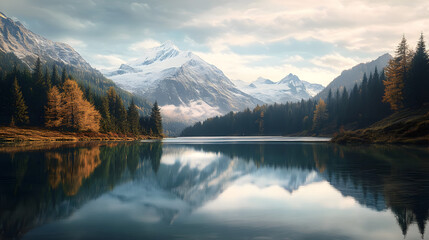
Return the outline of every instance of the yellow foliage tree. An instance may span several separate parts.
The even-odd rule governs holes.
[[[61,94],[57,87],[52,87],[48,93],[48,101],[45,107],[45,127],[63,127],[71,130],[84,131],[91,131],[98,132],[100,127],[100,122],[101,116],[100,114],[91,103],[84,99],[83,93],[76,82],[71,80],[65,80],[63,87],[63,91]]]
[[[317,131],[321,128],[328,118],[327,104],[323,101],[325,100],[320,99],[318,103],[314,112],[313,121],[313,130]]]
[[[409,49],[404,35],[401,41],[397,48],[395,57],[389,61],[388,65],[385,69],[385,74],[386,78],[383,82],[385,89],[382,101],[390,104],[392,110],[397,111],[403,107],[403,95],[404,83],[408,75],[409,70],[412,57],[412,53]]]
[[[47,96],[48,100],[47,104],[45,107],[45,126],[50,128],[55,127],[55,128],[61,126],[62,122],[61,114],[62,110],[61,105],[61,95],[57,87],[53,86],[49,91]]]
[[[396,111],[403,107],[403,90],[404,86],[403,77],[403,72],[401,66],[399,62],[392,59],[389,62],[388,66],[386,66],[385,71],[386,80],[383,80],[383,82],[385,89],[382,101],[390,104],[392,110]]]
[[[62,120],[62,126],[67,128],[76,130],[81,131],[90,131],[99,132],[99,124],[101,117],[100,113],[97,111],[93,105],[84,99],[83,94],[78,85],[75,81],[69,80],[65,80],[63,87],[63,92],[61,95],[61,102],[62,110],[60,116]]]

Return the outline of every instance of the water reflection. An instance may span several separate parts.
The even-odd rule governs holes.
[[[129,238],[143,237],[151,239],[194,238],[211,236],[215,238],[248,238],[261,237],[302,239],[311,238],[324,239],[341,238],[348,239],[397,237],[396,229],[411,240],[418,232],[423,238],[429,215],[429,153],[427,148],[392,146],[341,146],[324,143],[289,143],[274,142],[268,143],[252,142],[228,144],[189,144],[152,142],[148,143],[105,143],[40,145],[0,147],[0,238],[58,238],[58,235],[45,235],[57,232],[63,239],[73,239],[81,229],[84,238],[102,238],[106,236],[120,238],[125,231]],[[99,225],[108,228],[93,233],[82,230],[85,225]],[[369,223],[350,223],[346,221],[357,221],[356,216]],[[142,229],[142,223],[149,226]]]

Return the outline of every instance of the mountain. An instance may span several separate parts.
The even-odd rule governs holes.
[[[389,61],[393,57],[387,53],[370,62],[365,63],[361,63],[351,68],[352,69],[345,70],[337,77],[322,91],[316,95],[315,99],[320,99],[318,98],[326,99],[331,88],[333,95],[339,89],[346,88],[349,93],[356,83],[359,85],[362,81],[365,72],[369,76],[370,72],[371,74],[377,66],[379,72],[387,65]]]
[[[0,12],[0,52],[2,59],[9,54],[13,54],[21,61],[23,65],[30,69],[34,67],[37,57],[41,59],[41,63],[49,67],[54,64],[61,68],[66,68],[68,73],[74,77],[76,81],[100,95],[104,95],[108,88],[115,87],[117,92],[125,102],[129,102],[133,97],[135,102],[143,112],[148,112],[150,105],[144,98],[134,96],[129,93],[118,88],[114,82],[104,77],[100,72],[93,68],[72,47],[64,43],[54,42],[30,31],[23,25],[19,22],[15,22],[4,14]]]
[[[91,70],[91,66],[71,47],[64,43],[54,42],[32,32],[23,26],[20,22],[16,22],[6,16],[0,12],[0,50],[6,53],[12,52],[29,67],[33,67],[36,59],[40,57],[43,62],[52,61],[52,60],[58,62],[78,68],[86,70]]]
[[[137,60],[122,65],[116,70],[108,72],[104,72],[105,76],[110,78],[114,81],[121,87],[140,96],[143,96],[152,101],[157,101],[161,107],[164,118],[172,119],[190,123],[232,111],[237,111],[245,109],[247,107],[253,107],[263,102],[239,90],[217,67],[206,62],[192,52],[179,50],[172,42],[168,41],[159,46],[145,51],[142,57]]]
[[[250,84],[244,82],[239,80],[233,81],[239,89],[248,94],[269,104],[275,103],[296,102],[302,99],[308,99],[314,96],[321,91],[324,87],[319,84],[314,84],[304,81],[300,80],[299,77],[291,73],[282,79],[278,82],[274,82],[268,79],[260,77],[256,80]]]

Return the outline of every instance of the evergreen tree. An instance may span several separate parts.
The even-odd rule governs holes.
[[[29,123],[29,119],[27,109],[20,87],[16,78],[15,78],[12,86],[12,90],[11,94],[12,98],[12,103],[11,110],[12,114],[11,125],[22,125],[27,124]]]
[[[43,124],[44,120],[44,107],[46,103],[47,99],[47,93],[49,89],[48,84],[44,81],[46,80],[43,75],[41,61],[39,57],[36,62],[35,67],[33,70],[33,81],[34,85],[32,86],[33,92],[30,96],[31,99],[30,104],[30,111],[32,119],[33,124],[39,125]]]
[[[417,107],[421,106],[424,102],[429,102],[429,96],[428,92],[429,86],[429,59],[428,54],[426,50],[423,34],[421,34],[414,56],[411,61],[411,64],[409,72],[409,76],[404,83],[404,87],[405,103],[407,107]]]
[[[100,127],[103,132],[109,132],[114,130],[112,124],[113,124],[112,122],[111,115],[109,109],[109,101],[107,96],[106,96],[102,98],[101,109],[101,116],[102,116],[101,120]]]
[[[37,58],[33,74],[33,80],[34,82],[40,84],[38,85],[43,85],[43,76],[41,62],[40,58]]]
[[[58,74],[57,66],[54,64],[52,69],[51,80],[52,85],[59,86],[60,86],[61,82],[61,79],[59,75]]]
[[[52,86],[51,77],[49,74],[48,69],[49,68],[45,67],[45,73],[44,77],[45,77],[44,81],[47,89],[49,90],[51,87]]]
[[[115,116],[118,128],[121,133],[126,133],[130,130],[128,128],[127,113],[126,109],[119,95],[116,95],[116,99],[115,103],[116,103],[115,107],[115,111],[116,115]]]
[[[67,79],[67,72],[65,67],[63,67],[61,77],[61,83],[59,84],[64,84],[64,83]]]
[[[135,104],[133,98],[129,107],[127,115],[128,121],[128,125],[131,133],[136,134],[138,134],[139,130],[139,115],[138,110]]]
[[[153,106],[150,118],[151,122],[151,128],[153,135],[158,136],[162,136],[163,133],[162,120],[160,109],[157,103],[157,101],[156,100]]]

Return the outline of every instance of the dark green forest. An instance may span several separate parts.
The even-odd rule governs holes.
[[[105,78],[98,72],[83,71],[72,67],[54,63],[41,63],[40,59],[37,60],[33,69],[29,69],[13,54],[0,53],[0,125],[7,126],[27,126],[48,127],[60,130],[73,131],[80,131],[76,128],[65,127],[59,123],[54,126],[48,123],[47,116],[48,100],[52,103],[59,93],[63,95],[72,94],[62,90],[64,84],[68,79],[77,82],[85,102],[89,102],[88,106],[94,106],[102,118],[95,118],[99,123],[99,131],[126,134],[150,134],[157,136],[162,136],[162,122],[159,108],[156,103],[152,108],[146,100],[135,97],[129,93],[116,87],[112,81]],[[59,118],[62,116],[48,116],[52,119]],[[50,108],[49,114],[56,114]],[[50,91],[54,88],[60,90]]]
[[[252,110],[248,109],[238,113],[231,112],[223,116],[219,116],[205,120],[183,130],[182,136],[263,135],[316,134],[316,135],[325,134],[329,135],[345,129],[356,129],[366,127],[388,116],[394,112],[406,108],[418,108],[429,101],[429,59],[422,33],[414,53],[410,50],[405,38],[402,39],[395,52],[395,56],[389,63],[386,69],[374,69],[372,73],[364,74],[361,85],[356,84],[350,92],[343,88],[339,89],[335,92],[329,92],[327,99],[311,99],[298,102],[258,106]]]

